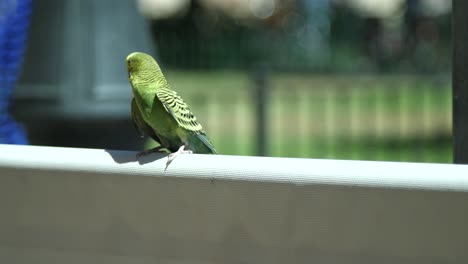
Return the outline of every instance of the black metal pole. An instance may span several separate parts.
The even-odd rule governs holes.
[[[453,73],[452,77],[453,93],[453,145],[454,163],[468,164],[468,0],[453,0],[452,10],[453,54]]]
[[[267,111],[266,111],[268,100],[268,86],[267,75],[265,67],[259,67],[255,73],[255,98],[254,100],[256,112],[256,139],[257,147],[256,151],[258,156],[267,156],[268,152],[267,143]]]

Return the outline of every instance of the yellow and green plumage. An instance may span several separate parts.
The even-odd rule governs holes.
[[[159,143],[162,147],[167,149],[171,152],[175,152],[182,146],[195,153],[216,154],[215,148],[203,130],[201,125],[196,118],[187,105],[177,93],[171,89],[160,68],[156,61],[150,55],[139,52],[134,52],[127,56],[126,60],[129,80],[131,85],[134,97],[131,103],[131,111],[133,120],[140,134],[146,134]]]

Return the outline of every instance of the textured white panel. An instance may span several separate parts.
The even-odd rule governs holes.
[[[180,155],[164,173],[166,158],[156,153],[136,161],[135,152],[43,147],[0,145],[0,263],[7,263],[269,263],[468,263],[468,166],[455,165],[273,158],[208,155]]]

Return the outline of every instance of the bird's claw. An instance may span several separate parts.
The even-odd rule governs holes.
[[[178,155],[183,154],[193,154],[193,151],[189,150],[185,150],[185,145],[182,145],[177,151],[168,155],[168,159],[166,163],[165,171],[166,171],[169,165]]]
[[[142,151],[136,154],[136,157],[139,158],[146,155],[153,153],[166,153],[166,151],[160,149],[162,149],[165,147],[159,146],[157,147]]]

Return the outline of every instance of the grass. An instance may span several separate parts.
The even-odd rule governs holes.
[[[275,74],[269,80],[269,86],[267,110],[267,142],[270,156],[376,160],[427,162],[451,162],[451,91],[448,79],[441,81],[419,76],[354,76]],[[255,107],[256,101],[253,95],[254,83],[247,74],[236,72],[169,72],[167,77],[172,85],[191,107],[219,151],[224,154],[241,155],[256,155],[256,120]]]

